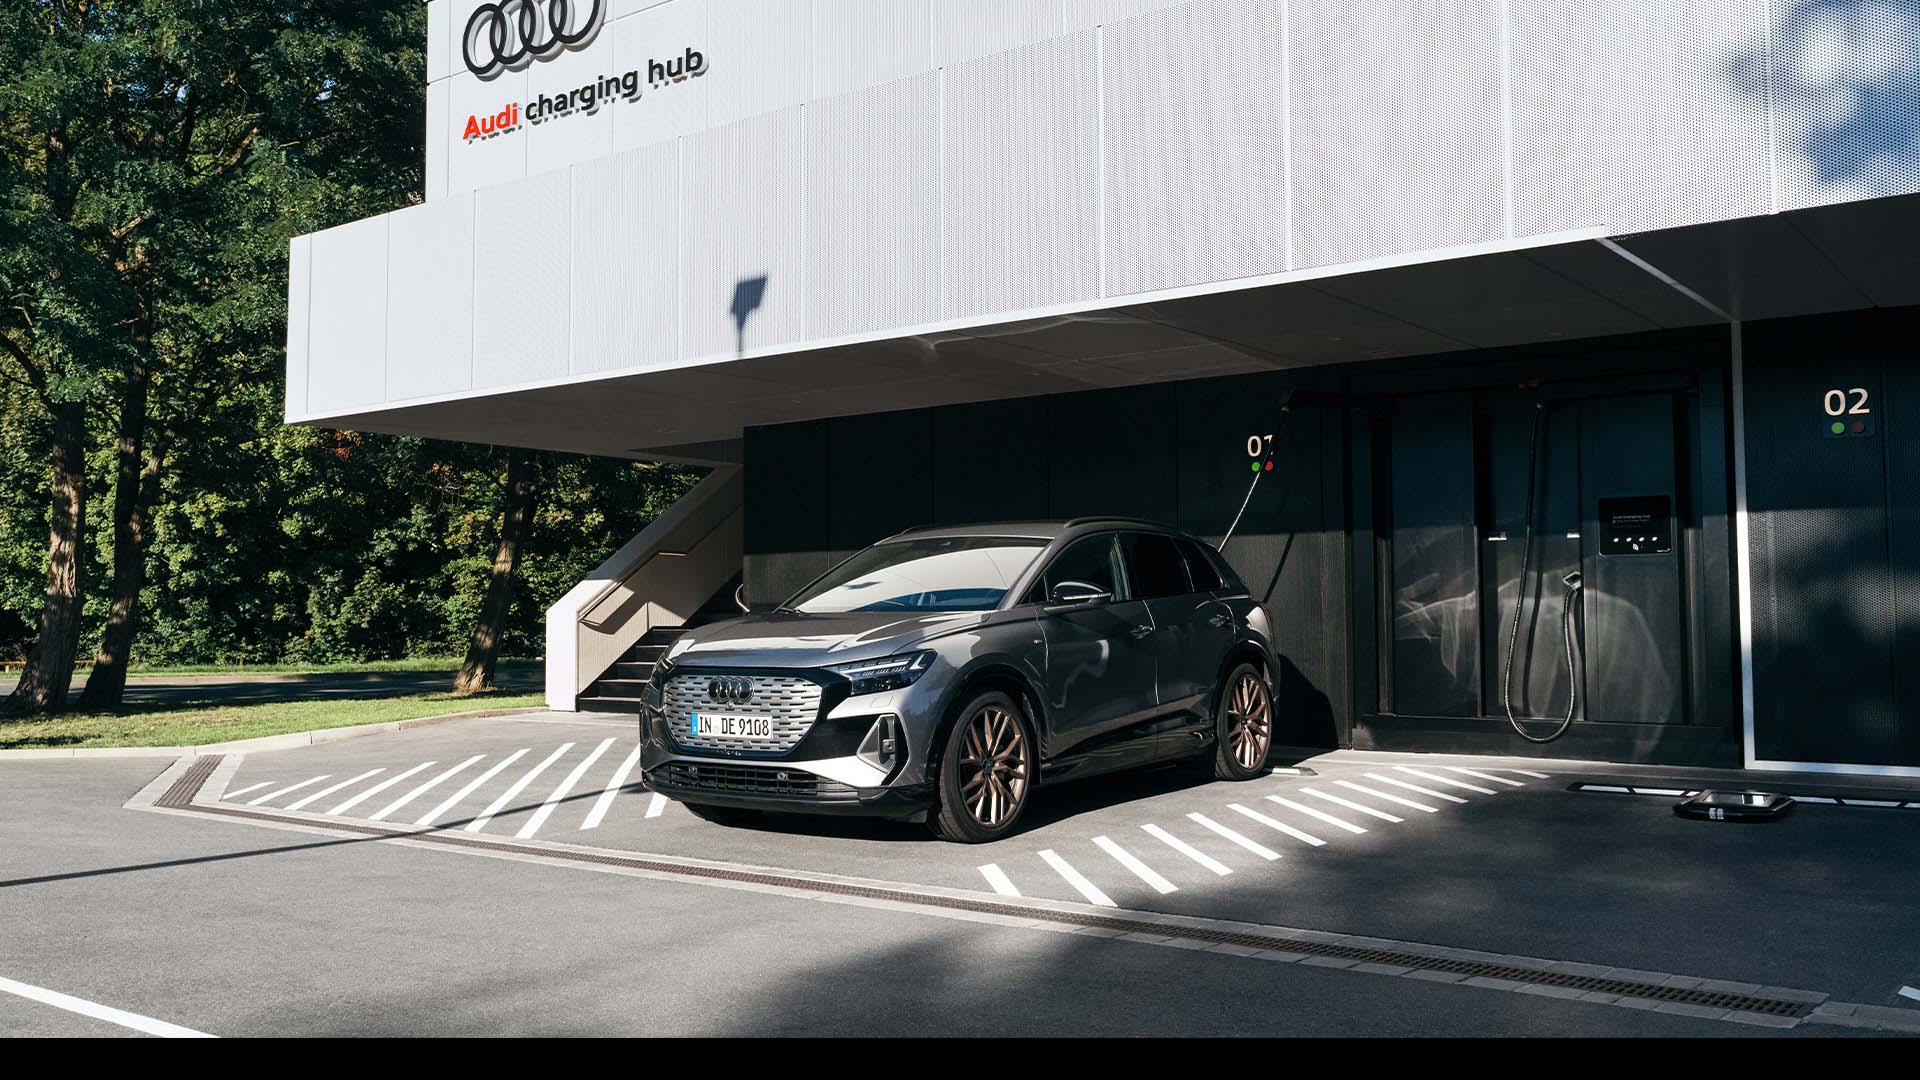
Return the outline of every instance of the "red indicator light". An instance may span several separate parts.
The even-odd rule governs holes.
[[[1857,434],[1864,433],[1866,423],[1862,420],[1855,420],[1852,425],[1853,432]]]
[[[1264,464],[1264,471],[1269,472],[1273,471],[1274,463],[1270,460]]]

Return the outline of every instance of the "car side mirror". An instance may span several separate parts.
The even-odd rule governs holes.
[[[1050,604],[1065,606],[1082,606],[1107,602],[1112,599],[1112,593],[1089,583],[1076,581],[1063,581],[1054,586],[1049,594]]]

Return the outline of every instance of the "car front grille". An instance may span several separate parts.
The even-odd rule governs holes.
[[[766,795],[823,802],[856,802],[858,797],[854,788],[799,769],[728,763],[690,762],[676,760],[665,763],[652,773],[652,778],[673,787],[719,793]]]
[[[675,744],[688,748],[773,753],[784,753],[798,744],[818,718],[824,688],[820,684],[801,677],[758,675],[745,676],[719,672],[689,672],[673,676],[662,695],[662,711]],[[692,734],[691,715],[706,712],[722,713],[727,715],[770,718],[772,735],[771,739],[748,739]],[[745,679],[752,685],[747,701],[738,704],[711,700],[708,689],[716,679]]]

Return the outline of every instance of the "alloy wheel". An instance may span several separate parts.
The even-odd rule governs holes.
[[[977,712],[968,723],[960,764],[962,800],[970,817],[982,827],[995,828],[1010,820],[1020,809],[1028,787],[1026,740],[1024,730],[1018,718],[1008,709],[989,705]]]
[[[1244,671],[1236,681],[1229,697],[1227,710],[1229,750],[1235,762],[1243,769],[1255,769],[1266,761],[1272,734],[1270,694],[1266,683],[1251,671]]]

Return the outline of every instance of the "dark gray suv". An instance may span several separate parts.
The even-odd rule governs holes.
[[[641,720],[646,784],[716,821],[759,811],[860,814],[927,820],[943,838],[987,842],[1011,832],[1038,786],[1158,762],[1192,758],[1223,779],[1245,780],[1263,773],[1273,739],[1274,661],[1270,618],[1212,546],[1163,525],[1118,517],[925,529],[904,532],[857,553],[774,610],[694,629],[677,641],[653,674]]]

